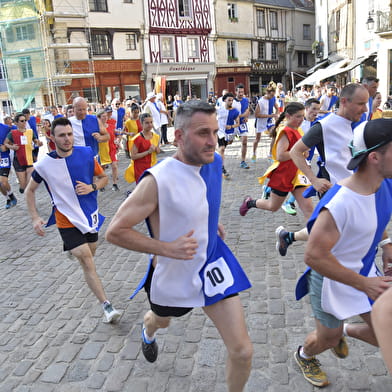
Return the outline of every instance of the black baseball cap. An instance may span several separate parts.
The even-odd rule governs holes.
[[[347,168],[350,170],[357,168],[360,163],[365,159],[370,152],[392,141],[392,119],[381,118],[361,123],[353,130],[353,139],[349,146],[353,158],[348,162]]]

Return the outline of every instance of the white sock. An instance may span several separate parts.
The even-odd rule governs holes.
[[[347,332],[347,326],[349,325],[348,323],[344,323],[343,328],[343,336],[345,336],[345,337],[349,336]]]
[[[147,335],[146,328],[144,324],[143,325],[143,333],[144,337],[147,341],[148,342],[153,342],[155,338],[155,334],[151,337]]]
[[[304,349],[305,348],[301,347],[299,353],[299,355],[302,359],[306,359],[307,360],[312,358],[312,356],[309,356],[305,354]]]

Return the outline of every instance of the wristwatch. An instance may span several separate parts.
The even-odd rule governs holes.
[[[97,191],[97,185],[94,183],[91,184],[91,185],[93,189],[93,191]]]

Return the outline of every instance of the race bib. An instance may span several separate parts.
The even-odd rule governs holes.
[[[240,130],[243,131],[247,131],[247,125],[248,124],[244,123],[240,125]]]
[[[204,271],[204,292],[207,297],[212,297],[218,294],[223,294],[227,288],[231,287],[234,283],[234,279],[232,274],[230,270],[223,257],[221,257],[213,262],[208,264]]]
[[[299,175],[298,175],[297,179],[297,183],[301,185],[306,185],[304,186],[310,185],[310,182],[306,176],[302,174],[301,174]]]
[[[99,216],[98,211],[95,211],[95,212],[91,214],[91,220],[92,228],[94,228],[94,229],[98,227],[99,221]]]
[[[20,141],[21,145],[27,145],[28,143],[28,141],[27,136],[23,135],[21,136],[20,137]]]
[[[0,167],[4,168],[8,168],[10,166],[10,162],[8,157],[4,157],[6,158],[0,158]]]

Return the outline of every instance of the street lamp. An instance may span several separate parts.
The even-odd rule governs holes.
[[[368,18],[366,22],[368,30],[370,31],[374,29],[374,23],[375,23],[373,18],[372,17],[370,11],[369,14]]]

